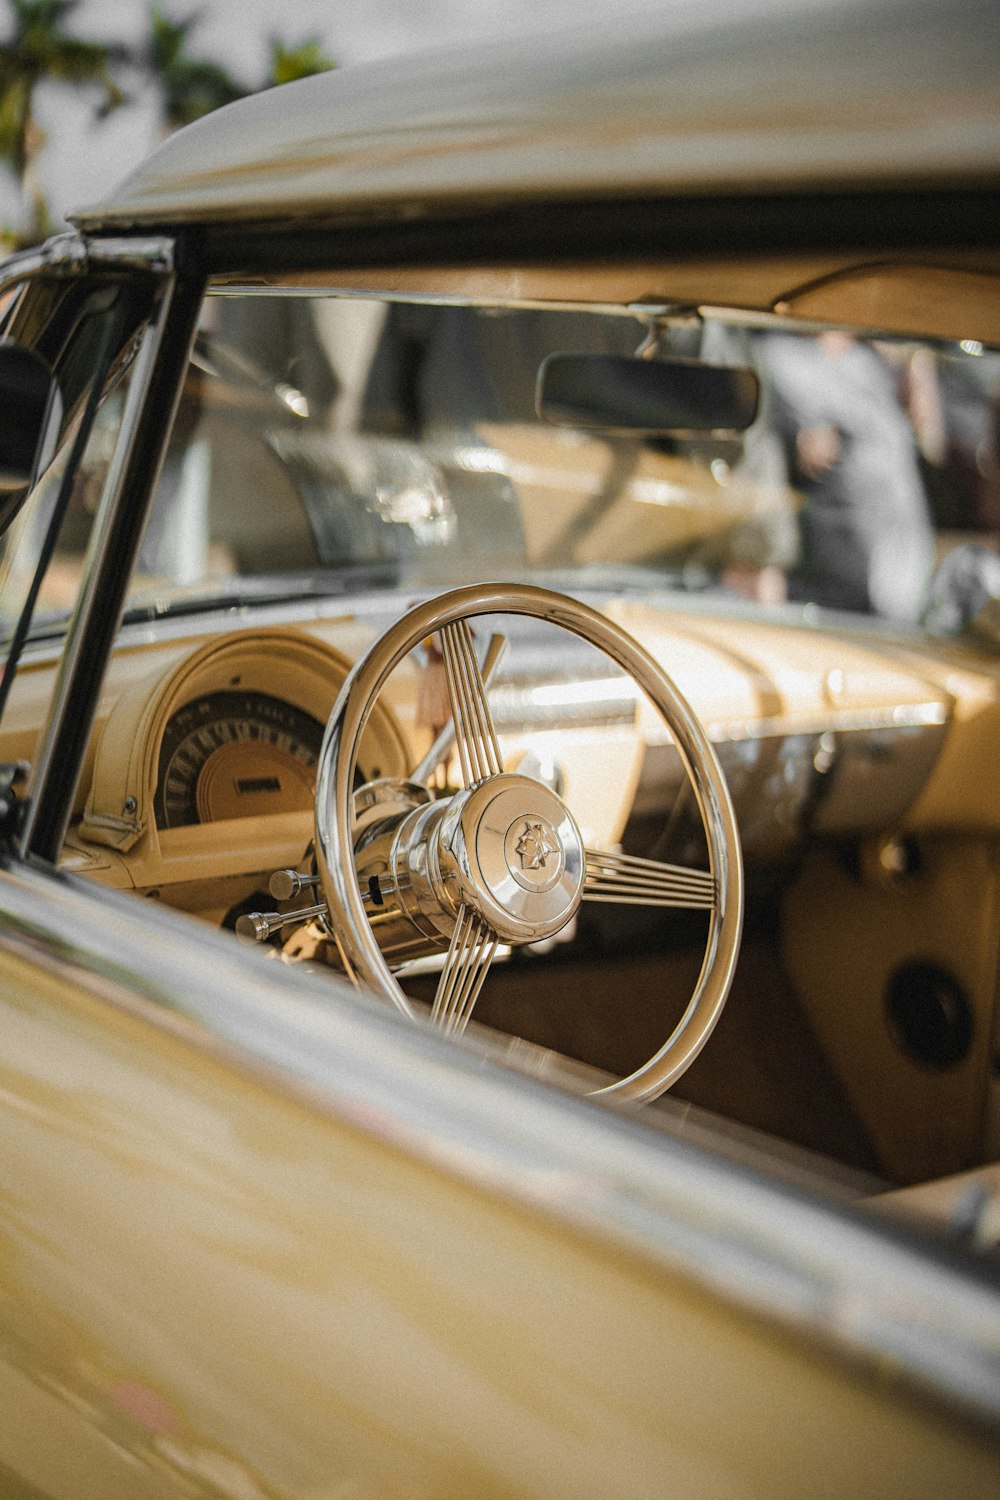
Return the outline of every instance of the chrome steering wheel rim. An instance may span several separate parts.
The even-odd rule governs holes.
[[[352,826],[354,778],[360,744],[372,710],[391,673],[415,647],[430,636],[475,616],[502,614],[523,615],[547,620],[597,647],[631,676],[668,726],[692,787],[706,836],[713,895],[705,954],[699,977],[685,1011],[659,1050],[635,1071],[594,1093],[638,1101],[652,1100],[675,1082],[697,1057],[719,1019],[731,985],[739,949],[743,910],[743,869],[736,819],[721,767],[696,714],[662,668],[626,631],[587,605],[557,593],[530,585],[491,583],[463,587],[424,602],[394,623],[353,667],[334,706],[324,736],[317,773],[316,814],[316,861],[332,924],[345,958],[360,980],[409,1017],[417,1018],[379,947],[355,873]]]

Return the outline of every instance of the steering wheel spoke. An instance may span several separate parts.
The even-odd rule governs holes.
[[[710,872],[616,853],[587,849],[585,855],[585,876],[582,899],[592,901],[678,908],[714,910],[717,903],[715,878]]]
[[[499,744],[469,626],[465,619],[459,619],[439,631],[455,728],[456,738],[465,786],[471,789],[493,775],[501,775],[503,767]]]
[[[530,585],[493,583],[468,586],[420,604],[388,630],[353,669],[331,714],[317,767],[316,860],[331,922],[350,964],[363,982],[409,1017],[416,1015],[391,966],[446,950],[430,1019],[451,1034],[466,1028],[500,943],[514,948],[542,943],[567,929],[583,900],[704,911],[707,915],[704,959],[691,999],[658,1051],[631,1073],[597,1092],[638,1101],[655,1099],[689,1067],[710,1036],[727,998],[739,950],[743,904],[742,862],[735,816],[718,759],[697,717],[662,668],[616,622],[575,600]],[[557,790],[520,770],[505,771],[484,680],[467,620],[506,614],[539,618],[590,643],[628,673],[667,726],[689,779],[708,848],[708,870],[587,848],[579,825]],[[464,786],[437,798],[402,796],[381,821],[358,835],[353,780],[361,739],[373,705],[392,672],[428,637],[438,634]],[[376,878],[383,901],[376,914],[365,900],[366,876]],[[428,755],[440,756],[443,730]]]
[[[445,960],[431,1012],[431,1020],[448,1032],[463,1032],[466,1028],[481,987],[495,955],[498,940],[487,924],[469,907],[462,904]]]

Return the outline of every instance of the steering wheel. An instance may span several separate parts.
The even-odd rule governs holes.
[[[739,949],[743,904],[742,860],[733,808],[718,760],[695,714],[664,671],[624,630],[581,602],[534,586],[490,583],[459,588],[415,607],[382,635],[350,672],[326,726],[317,773],[316,857],[331,928],[347,964],[359,979],[410,1017],[416,1015],[389,967],[383,948],[398,958],[447,949],[430,1018],[452,1032],[463,1030],[499,943],[525,944],[553,936],[571,920],[583,900],[706,909],[710,915],[704,961],[690,1002],[663,1046],[636,1071],[595,1092],[638,1100],[654,1099],[674,1082],[697,1056],[718,1021],[729,990]],[[552,622],[600,649],[632,677],[668,726],[691,783],[707,839],[709,871],[586,848],[572,812],[552,789],[531,777],[505,771],[468,618],[504,613],[531,616]],[[464,788],[437,802],[411,782],[371,783],[366,831],[360,838],[354,783],[359,744],[372,709],[391,672],[417,645],[436,632],[441,643]]]

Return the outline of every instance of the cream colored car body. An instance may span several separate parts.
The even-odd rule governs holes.
[[[213,929],[225,904],[210,888],[295,859],[310,818],[197,826],[151,839],[147,727],[168,715],[173,683],[219,667],[210,627],[122,642],[87,697],[89,646],[101,633],[91,602],[115,570],[91,558],[65,661],[44,645],[24,662],[0,730],[1,760],[33,760],[32,803],[0,869],[0,1490],[15,1496],[439,1497],[492,1496],[995,1496],[1000,1478],[1000,1286],[995,1261],[928,1229],[912,1199],[819,1191],[799,1160],[679,1102],[652,1119],[576,1097],[586,1070],[526,1046],[451,1041],[355,994],[340,977],[267,962]],[[970,247],[924,246],[905,218],[912,194],[960,204],[998,192],[997,21],[992,7],[759,5],[737,15],[725,6],[537,43],[351,69],[240,103],[172,138],[115,196],[78,216],[79,235],[13,265],[7,277],[142,274],[165,289],[137,366],[149,383],[119,456],[120,492],[139,505],[141,462],[161,458],[152,408],[175,394],[201,282],[394,290],[408,295],[732,307],[889,333],[1000,338],[1000,257],[995,230]],[[891,648],[787,625],[732,626],[621,603],[614,618],[669,664],[718,742],[911,721],[943,732],[918,800],[866,845],[868,883],[860,891],[829,851],[872,784],[859,774],[828,813],[830,840],[785,888],[786,962],[814,1028],[898,1181],[950,1176],[972,1155],[984,1163],[970,1190],[989,1188],[998,1112],[992,1055],[1000,952],[1000,794],[995,776],[1000,684],[996,657],[964,645]],[[842,992],[874,994],[916,933],[952,961],[974,999],[976,1045],[959,1071],[917,1078],[888,1043],[879,1003],[842,1010]],[[641,738],[610,731],[579,737],[569,771],[592,788],[617,764],[616,794],[597,804],[595,838],[618,839],[657,727],[641,719]],[[376,632],[369,621],[332,607],[303,624],[259,627],[272,665],[301,630],[300,697],[347,666]],[[574,207],[611,199],[674,211],[680,227],[668,244],[628,247],[620,259]],[[887,832],[925,839],[929,876],[916,895],[893,883]],[[372,727],[380,759],[405,768],[411,681]],[[69,790],[58,764],[82,701],[90,715]],[[952,1214],[967,1182],[930,1192]],[[530,253],[529,222],[549,227],[545,253]],[[796,209],[818,222],[788,249]],[[60,796],[70,830],[51,848]],[[175,885],[174,912],[147,897]],[[869,244],[857,214],[876,203]]]

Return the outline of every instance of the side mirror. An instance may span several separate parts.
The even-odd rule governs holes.
[[[62,402],[56,378],[43,358],[33,350],[12,342],[0,341],[0,535],[18,512],[33,483],[50,461],[54,453],[62,418]]]
[[[750,369],[713,366],[686,359],[649,360],[636,357],[559,353],[548,356],[540,367],[536,389],[536,409],[539,417],[551,423],[611,433],[657,435],[744,430],[753,423],[758,409],[759,381]]]

